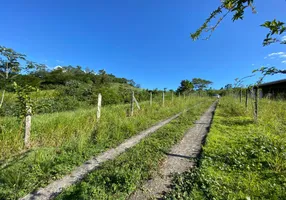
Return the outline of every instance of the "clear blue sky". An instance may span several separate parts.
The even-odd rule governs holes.
[[[228,17],[219,27],[208,41],[201,40],[194,42],[190,39],[190,33],[196,30],[219,4],[219,0],[106,0],[84,0],[78,1],[68,0],[50,0],[46,1],[32,0],[15,0],[13,1],[2,1],[0,15],[1,21],[0,44],[14,49],[19,52],[27,54],[30,59],[37,62],[44,63],[51,67],[58,65],[80,65],[94,70],[105,69],[108,73],[134,80],[144,88],[161,88],[176,89],[181,80],[197,77],[214,81],[213,88],[219,88],[224,86],[228,83],[233,83],[235,78],[249,75],[253,69],[269,64],[281,68],[286,68],[286,63],[282,63],[286,58],[285,54],[274,54],[267,56],[272,53],[285,52],[285,45],[274,44],[268,47],[262,47],[262,41],[268,31],[260,26],[265,20],[271,20],[275,18],[286,21],[286,2],[282,0],[271,1],[267,0],[256,0],[257,14],[253,15],[250,10],[246,13],[245,20],[234,23]],[[268,81],[285,77],[281,76],[266,78]]]

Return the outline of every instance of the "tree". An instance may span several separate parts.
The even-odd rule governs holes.
[[[195,89],[198,90],[202,90],[206,88],[211,84],[213,83],[210,81],[198,78],[193,78],[192,80],[192,84],[193,84]]]
[[[48,71],[48,67],[44,64],[35,64],[35,71],[32,72],[31,74],[32,74],[36,77],[40,78],[44,78],[48,72],[47,69]]]
[[[17,52],[10,48],[7,48],[3,46],[0,46],[0,77],[3,81],[4,83],[1,100],[0,103],[0,109],[2,106],[4,101],[5,93],[8,84],[11,83],[12,79],[16,77],[21,71],[30,69],[34,68],[34,64],[33,63],[26,60],[26,55]],[[21,62],[26,62],[26,65],[21,65],[20,61]]]
[[[130,80],[128,80],[127,83],[132,86],[135,87],[136,84],[134,80],[132,79]]]
[[[227,90],[232,89],[232,84],[228,84],[226,85],[225,86],[226,91]]]
[[[222,21],[225,17],[231,13],[233,14],[232,21],[241,20],[244,18],[245,9],[250,8],[254,14],[256,10],[254,6],[254,0],[223,0],[218,8],[212,12],[208,18],[205,21],[201,27],[191,34],[191,38],[196,41],[202,34],[204,32],[208,33],[208,36],[204,39],[209,39],[212,34]],[[279,42],[281,44],[286,44],[286,40],[282,41],[277,38],[277,35],[283,34],[286,30],[285,23],[281,21],[275,19],[271,21],[266,21],[260,26],[264,27],[268,29],[268,33],[263,41],[263,46],[266,46],[270,44]],[[272,75],[281,73],[282,74],[286,74],[286,69],[278,69],[274,67],[262,67],[253,71],[254,72],[261,72],[263,76],[260,81],[267,75]],[[214,25],[210,25],[213,19],[220,16],[218,20],[216,21]]]
[[[192,91],[194,87],[192,83],[188,80],[182,80],[179,87],[178,86],[177,93],[188,93]]]
[[[255,75],[248,75],[250,76],[246,76],[242,78],[237,78],[235,79],[234,88],[239,88],[243,87],[243,83],[245,79],[253,77]]]

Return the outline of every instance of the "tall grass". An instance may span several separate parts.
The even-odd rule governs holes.
[[[193,123],[209,106],[211,103],[211,99],[195,106],[190,107],[190,110],[182,114],[179,118],[164,126],[148,137],[144,139],[137,145],[114,160],[104,163],[101,168],[91,173],[81,182],[69,188],[60,195],[57,199],[125,199],[143,183],[149,179],[155,174],[157,173],[163,160],[166,156],[164,152],[168,152],[171,147],[179,141],[184,135],[186,131]]]
[[[69,172],[75,167],[79,165],[92,156],[109,148],[117,145],[127,138],[147,128],[153,124],[178,112],[191,105],[207,100],[206,98],[193,97],[185,100],[177,98],[174,102],[167,101],[164,108],[161,104],[155,101],[151,107],[148,102],[141,103],[141,110],[136,110],[133,117],[127,117],[127,110],[130,105],[120,105],[103,107],[100,122],[96,124],[96,109],[93,108],[88,110],[80,109],[73,112],[67,112],[39,115],[35,115],[32,120],[31,147],[29,151],[18,154],[24,150],[23,146],[22,135],[19,131],[19,127],[15,118],[10,117],[0,118],[0,125],[1,129],[0,136],[0,144],[1,148],[0,153],[2,159],[0,168],[1,172],[0,177],[0,199],[11,198],[17,198],[41,186],[45,185],[52,180],[56,179]]]
[[[258,118],[257,123],[253,119],[253,111],[252,106],[247,110],[238,101],[232,98],[222,98],[215,115],[213,124],[205,145],[203,155],[198,167],[182,175],[176,176],[174,180],[174,190],[166,196],[166,199],[172,199],[180,197],[184,199],[285,199],[286,195],[286,150],[285,146],[286,142],[286,101],[274,101],[263,99],[259,101]]]

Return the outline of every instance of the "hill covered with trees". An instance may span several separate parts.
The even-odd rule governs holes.
[[[35,105],[34,110],[35,113],[45,113],[72,110],[81,107],[85,107],[97,104],[97,96],[100,92],[103,97],[103,105],[123,103],[129,103],[131,91],[135,91],[137,97],[140,101],[149,99],[149,90],[140,89],[140,85],[136,84],[133,80],[129,80],[125,78],[118,77],[103,70],[97,72],[88,69],[84,69],[80,66],[58,66],[51,70],[45,64],[39,64],[26,60],[26,55],[18,53],[12,49],[0,46],[0,84],[1,98],[0,115],[4,116],[9,115],[14,115],[17,109],[15,84],[16,82],[17,87],[24,88],[28,86],[33,89],[29,96],[33,101]]]

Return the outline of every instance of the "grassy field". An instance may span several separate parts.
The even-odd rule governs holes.
[[[168,152],[170,148],[182,138],[187,129],[191,127],[194,121],[199,118],[202,113],[210,106],[214,99],[209,99],[198,105],[190,107],[190,110],[182,115],[177,119],[157,131],[150,136],[146,138],[133,148],[130,149],[115,160],[107,162],[97,170],[88,175],[81,183],[71,187],[61,194],[57,199],[125,199],[145,181],[149,179],[158,169],[162,161],[166,156],[164,152]]]
[[[23,152],[23,136],[19,129],[16,119],[11,117],[0,118],[0,146],[6,148],[1,148],[0,153],[1,159],[0,168],[1,172],[0,177],[0,199],[15,199],[24,195],[66,174],[92,156],[117,145],[124,140],[141,131],[149,127],[155,123],[199,102],[204,102],[210,100],[206,98],[193,97],[189,99],[177,99],[173,103],[167,100],[165,108],[159,103],[154,102],[151,108],[148,103],[142,103],[140,111],[136,110],[134,117],[126,117],[126,112],[130,105],[105,106],[102,110],[102,117],[99,124],[96,123],[96,110],[93,108],[86,110],[81,109],[73,112],[67,112],[39,115],[35,115],[32,120],[31,147],[29,151]]]
[[[208,136],[206,145],[204,145],[202,158],[197,167],[191,171],[174,177],[174,190],[166,196],[166,199],[286,199],[286,108],[286,101],[281,101],[261,100],[259,103],[258,123],[254,123],[252,113],[253,111],[251,107],[246,111],[243,104],[232,98],[224,97],[221,100],[216,112],[211,130]]]

